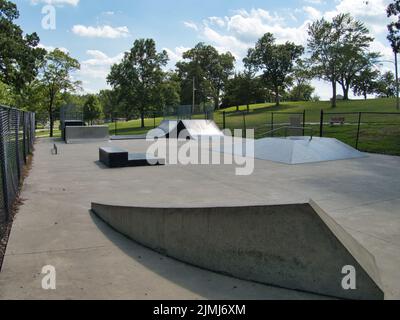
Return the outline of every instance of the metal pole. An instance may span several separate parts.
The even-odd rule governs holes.
[[[359,112],[358,125],[357,135],[356,142],[356,149],[358,150],[359,141],[360,133],[361,120],[362,114],[363,113]]]
[[[193,77],[193,96],[192,109],[192,113],[194,113],[195,109],[195,90],[196,92],[195,83],[195,77]]]
[[[223,129],[226,129],[226,111],[223,111]]]
[[[26,141],[26,121],[25,112],[22,113],[23,119],[23,147],[24,161],[25,165],[27,162],[27,158]]]
[[[272,112],[271,115],[271,137],[275,136],[274,135],[274,131],[273,133],[274,127],[274,112]]]
[[[396,107],[398,111],[400,108],[399,88],[399,83],[398,68],[398,64],[397,51],[395,51],[395,66],[396,84]]]
[[[0,114],[0,165],[2,185],[3,197],[3,202],[6,215],[6,221],[10,220],[9,219],[9,202],[8,193],[7,172],[7,158],[5,144],[5,134],[3,124],[4,119],[3,118],[4,114],[2,111]]]
[[[244,133],[244,137],[247,138],[247,133],[246,129],[247,131],[246,120],[246,115],[244,111],[243,113],[243,117]]]
[[[321,108],[320,124],[320,136],[322,139],[323,135],[323,130],[324,116],[324,112]]]
[[[305,136],[305,126],[306,116],[306,112],[304,109],[303,114],[303,136]]]
[[[16,156],[17,172],[18,182],[20,182],[21,178],[21,166],[19,148],[19,121],[20,123],[19,111],[15,111],[16,124],[15,129],[15,142]]]

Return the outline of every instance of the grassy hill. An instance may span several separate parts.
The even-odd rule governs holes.
[[[278,107],[271,103],[258,104],[250,105],[249,113],[246,106],[240,106],[238,113],[236,107],[215,111],[214,116],[215,122],[222,128],[224,123],[223,116],[225,112],[225,126],[229,129],[255,129],[255,137],[259,138],[272,135],[268,131],[290,124],[290,117],[301,117],[304,110],[306,127],[314,129],[314,135],[319,135],[321,109],[326,113],[338,113],[338,115],[325,114],[324,121],[324,136],[337,138],[355,147],[357,143],[358,121],[358,112],[383,112],[394,113],[389,115],[363,114],[358,139],[358,148],[365,151],[400,155],[400,111],[396,110],[396,99],[372,99],[370,100],[361,100],[339,101],[336,108],[332,109],[329,101],[310,102],[284,102]],[[164,119],[160,117],[155,119],[146,119],[144,128],[140,128],[140,120],[135,120],[109,124],[111,135],[130,135],[143,134],[158,125]],[[332,117],[344,117],[346,125],[341,125],[330,126],[329,122]],[[48,132],[38,132],[38,136],[48,136]],[[205,118],[202,114],[192,118]],[[275,133],[275,135],[282,135],[284,131]],[[275,124],[272,127],[272,116]],[[61,134],[56,131],[56,135]]]

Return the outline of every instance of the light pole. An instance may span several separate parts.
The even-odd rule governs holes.
[[[196,112],[195,111],[195,94],[196,90],[195,83],[195,77],[193,77],[193,96],[192,109],[192,113]]]

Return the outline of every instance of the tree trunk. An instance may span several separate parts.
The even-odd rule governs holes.
[[[248,114],[250,112],[250,108],[248,103],[247,105],[247,110]]]
[[[50,138],[53,138],[54,134],[54,129],[53,131],[54,126],[53,109],[53,102],[54,100],[52,96],[50,99],[49,108],[49,112],[50,128]]]
[[[239,105],[236,106],[237,112],[239,112]]]
[[[336,80],[332,80],[332,88],[333,94],[331,106],[332,108],[336,108],[336,103],[337,89],[337,85]]]
[[[141,112],[141,128],[145,128],[145,116],[144,112]]]
[[[219,99],[220,98],[216,97],[214,99],[214,109],[217,110],[219,109]]]
[[[275,98],[276,106],[280,106],[280,102],[279,91],[279,87],[275,87]]]
[[[348,94],[349,90],[348,86],[344,83],[346,82],[344,80],[341,84],[341,85],[343,92],[343,100],[349,100]]]
[[[363,96],[364,94],[364,99],[367,100],[367,92],[365,89]]]

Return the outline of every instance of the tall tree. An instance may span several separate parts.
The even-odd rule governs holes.
[[[93,125],[93,121],[99,119],[102,113],[101,106],[99,99],[96,95],[89,95],[83,107],[83,110],[84,120],[89,122]]]
[[[267,33],[257,41],[255,48],[249,49],[247,56],[244,60],[246,66],[251,69],[262,72],[262,77],[266,84],[271,86],[275,95],[275,101],[278,107],[280,103],[280,94],[284,92],[284,89],[293,82],[291,77],[295,61],[304,53],[304,47],[288,42],[284,44],[276,44],[274,36],[270,33]]]
[[[362,95],[366,101],[368,94],[372,94],[376,93],[377,90],[378,80],[380,76],[380,72],[371,68],[368,66],[358,74],[356,76],[354,80],[353,87],[353,94],[359,96]]]
[[[382,74],[377,83],[376,93],[380,96],[383,97],[389,98],[391,97],[395,97],[396,93],[396,86],[395,75],[390,71],[389,71]]]
[[[215,108],[218,108],[221,95],[225,88],[228,78],[233,74],[235,58],[230,52],[220,54],[213,46],[202,43],[198,43],[193,49],[184,52],[183,58],[185,60],[177,63],[177,69],[182,81],[182,100],[187,103],[193,98],[193,81],[196,88],[195,95],[195,103],[205,102],[209,99],[213,100]]]
[[[399,90],[398,62],[398,54],[400,50],[400,0],[396,0],[392,2],[394,3],[389,4],[387,8],[387,15],[390,19],[390,17],[396,17],[398,21],[393,21],[387,25],[389,33],[387,37],[391,45],[395,58],[395,69],[396,89],[397,101],[396,103],[398,111],[400,109]]]
[[[348,70],[343,64],[347,63],[345,56],[354,54],[354,52],[360,53],[368,49],[370,44],[373,39],[369,34],[367,29],[362,22],[356,20],[349,14],[339,14],[332,19],[332,21],[328,21],[323,18],[312,23],[309,27],[308,32],[309,36],[308,41],[308,49],[311,54],[310,62],[312,62],[314,74],[318,77],[331,83],[332,87],[332,108],[336,107],[337,83],[341,80],[341,76],[345,74]],[[349,79],[354,77],[353,72],[349,72],[350,75],[346,75],[343,80],[344,87],[350,86]]]
[[[79,88],[80,85],[80,81],[74,81],[71,77],[71,73],[80,69],[80,65],[79,62],[68,54],[56,48],[54,51],[50,52],[45,56],[45,60],[42,65],[39,77],[40,84],[45,93],[47,102],[47,110],[49,114],[50,124],[50,137],[53,137],[54,121],[54,113],[57,99],[60,98],[60,94],[67,92],[72,92]]]
[[[140,39],[135,41],[130,52],[126,53],[121,63],[113,65],[110,73],[107,78],[108,83],[121,94],[125,107],[127,107],[129,112],[138,113],[141,119],[141,126],[144,127],[145,125],[144,121],[146,112],[154,105],[155,96],[157,96],[157,91],[163,79],[163,73],[162,68],[167,64],[168,56],[165,50],[159,53],[156,49],[156,45],[154,39]]]
[[[45,54],[45,50],[37,47],[39,43],[39,38],[36,33],[23,35],[23,30],[13,22],[19,18],[19,12],[15,4],[6,0],[0,0],[0,81],[10,86],[16,94],[20,94],[27,84],[33,81],[38,73],[39,63],[42,61]]]
[[[255,102],[260,99],[264,99],[264,92],[262,84],[259,77],[255,77],[254,72],[253,74],[250,70],[246,70],[238,73],[232,78],[227,82],[224,98],[224,105],[229,106],[236,106],[238,111],[240,105],[246,105],[249,110],[249,104]]]

